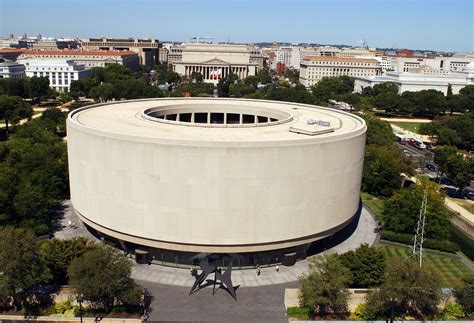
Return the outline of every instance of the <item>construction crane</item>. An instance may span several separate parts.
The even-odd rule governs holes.
[[[364,37],[363,40],[356,41],[358,42],[356,43],[360,43],[362,44],[362,48],[368,49],[368,43]]]
[[[200,36],[196,36],[189,39],[196,40],[196,43],[199,43],[199,40],[207,39],[209,40],[213,40],[216,38],[214,37]]]
[[[426,216],[427,206],[428,190],[429,189],[425,188],[418,218],[417,226],[415,235],[413,241],[413,245],[412,256],[417,258],[421,269],[422,264],[423,248],[423,243],[425,239],[424,235],[425,231],[424,226],[425,228]]]

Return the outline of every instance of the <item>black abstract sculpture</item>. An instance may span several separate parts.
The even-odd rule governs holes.
[[[223,273],[220,268],[218,269],[215,259],[210,259],[210,257],[206,257],[200,261],[199,265],[202,271],[200,275],[196,275],[195,279],[196,279],[190,291],[189,295],[191,295],[199,290],[212,284],[213,286],[213,294],[214,296],[218,288],[224,288],[236,301],[237,299],[235,289],[232,283],[231,276],[232,269],[232,265],[228,266]],[[214,273],[214,281],[206,278],[213,273]],[[216,289],[216,285],[220,286]],[[204,282],[208,282],[205,285]]]

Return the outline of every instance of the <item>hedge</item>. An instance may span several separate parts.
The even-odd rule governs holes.
[[[452,241],[459,245],[461,250],[469,259],[474,260],[474,240],[470,238],[461,231],[455,227],[451,225],[451,237]]]
[[[310,311],[308,308],[296,307],[288,307],[287,310],[287,316],[291,317],[295,317],[301,319],[309,319],[310,317]]]
[[[434,240],[430,239],[426,239],[423,244],[425,248],[438,250],[453,253],[457,253],[460,249],[459,245],[456,243],[448,241]],[[393,231],[381,230],[381,239],[410,245],[413,243],[413,239],[414,235],[392,232]]]

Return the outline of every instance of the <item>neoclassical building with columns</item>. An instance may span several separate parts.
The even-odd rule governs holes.
[[[231,73],[235,74],[241,79],[251,76],[256,75],[259,69],[263,67],[263,58],[259,50],[246,45],[189,43],[178,46],[174,52],[179,54],[169,62],[172,66],[174,71],[185,77],[190,77],[194,71],[202,74],[204,82],[217,83],[219,79],[225,77]]]

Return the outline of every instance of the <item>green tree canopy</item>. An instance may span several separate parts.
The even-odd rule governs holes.
[[[474,319],[474,275],[471,275],[465,278],[465,286],[461,287],[454,290],[454,294],[456,298],[458,303],[462,306],[464,311],[470,319]]]
[[[269,69],[265,68],[258,71],[257,76],[261,84],[268,84],[272,82],[272,80]]]
[[[32,117],[33,111],[30,105],[22,100],[20,97],[14,96],[0,95],[0,119],[5,121],[7,136],[9,129],[9,123],[16,124],[22,119]]]
[[[366,143],[367,145],[386,146],[392,146],[396,139],[396,138],[389,123],[386,121],[381,120],[371,114],[367,114],[364,118],[366,122],[367,126]]]
[[[368,145],[366,148],[363,171],[362,188],[363,191],[378,196],[390,196],[393,192],[401,187],[402,181],[401,173],[413,174],[413,167],[411,163],[401,152],[398,148],[391,146],[384,146]]]
[[[99,246],[91,240],[83,237],[77,237],[66,240],[53,239],[40,241],[39,248],[39,253],[44,260],[49,269],[50,269],[56,283],[61,284],[67,284],[67,270],[72,260],[83,255],[86,252],[99,248]]]
[[[17,96],[23,98],[28,98],[29,95],[28,90],[28,78],[20,78],[22,79],[14,78],[0,78],[0,95],[15,96]]]
[[[36,240],[33,232],[28,230],[8,226],[6,227],[0,227],[0,269],[3,273],[7,294],[13,297],[15,307],[25,306],[28,298],[31,294],[34,287],[49,280],[51,276],[38,254]]]
[[[118,251],[109,246],[101,245],[102,247],[85,252],[82,256],[73,259],[68,269],[68,274],[70,281],[70,285],[76,289],[77,293],[83,294],[84,298],[109,312],[115,304],[136,305],[140,303],[140,299],[141,291],[135,283],[130,277],[131,273],[131,261],[124,256]]]
[[[370,247],[366,244],[362,244],[357,249],[341,254],[339,257],[343,265],[347,267],[351,271],[352,279],[349,287],[356,288],[366,288],[378,286],[382,284],[384,278],[385,264],[385,253],[379,248],[374,248]]]
[[[39,98],[41,99],[47,97],[49,92],[49,79],[46,77],[33,77],[29,79],[28,84],[28,89],[29,97],[32,98]]]
[[[340,96],[345,94],[352,93],[354,89],[354,78],[347,76],[342,76],[338,77],[324,77],[315,85],[310,88],[314,96],[316,104],[326,104],[329,99],[339,99]]]
[[[379,320],[388,319],[393,315],[395,319],[404,319],[410,317],[420,320],[433,319],[438,312],[438,305],[441,299],[441,292],[440,279],[432,268],[427,263],[420,268],[417,262],[412,259],[403,260],[399,258],[392,258],[387,264],[384,282],[378,290],[374,290],[368,297],[367,302],[367,306],[370,310],[372,320],[376,319]]]
[[[328,254],[309,259],[309,271],[301,276],[299,280],[301,286],[298,296],[301,306],[310,309],[314,315],[324,319],[328,314],[343,315],[347,312],[349,294],[347,288],[351,280],[351,275],[350,270],[343,265],[336,254]]]
[[[444,202],[444,197],[438,190],[436,185],[425,180],[421,185],[413,185],[408,188],[394,192],[393,196],[385,202],[383,214],[384,230],[392,231],[398,233],[413,234],[415,229],[425,189],[428,189],[427,208],[425,230],[425,238],[436,240],[448,240],[450,236],[450,216],[446,209]]]
[[[467,158],[460,154],[456,148],[451,146],[441,146],[436,149],[434,160],[437,164],[440,172],[446,175],[461,192],[466,186],[469,186],[471,181],[474,180],[474,158]]]
[[[48,228],[51,223],[51,209],[68,194],[67,155],[65,143],[58,137],[42,127],[41,123],[34,120],[17,127],[16,132],[6,143],[0,144],[0,188],[0,225],[12,224],[32,229],[38,234],[44,234],[48,232]]]

